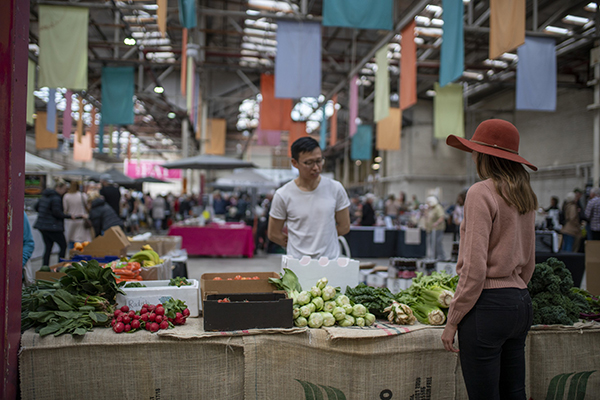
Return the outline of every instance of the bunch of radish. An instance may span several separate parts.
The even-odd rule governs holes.
[[[141,329],[145,329],[153,333],[163,329],[167,329],[172,328],[176,325],[183,325],[191,313],[183,301],[179,300],[170,299],[163,304],[151,305],[153,304],[144,304],[139,312],[130,311],[128,306],[123,306],[119,309],[115,310],[111,325],[115,333],[129,332],[133,332]]]

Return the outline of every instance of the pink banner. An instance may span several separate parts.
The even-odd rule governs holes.
[[[358,116],[358,87],[357,82],[358,78],[356,75],[351,78],[349,92],[350,90],[349,109],[349,137],[353,137],[357,130],[356,124],[356,120]]]
[[[72,127],[72,118],[71,114],[72,98],[72,92],[68,89],[65,95],[66,103],[65,110],[63,114],[63,139],[67,140],[70,139]]]
[[[151,177],[159,179],[181,179],[182,175],[180,169],[167,169],[160,166],[166,162],[162,161],[142,160],[125,160],[125,174],[134,179],[138,178]]]

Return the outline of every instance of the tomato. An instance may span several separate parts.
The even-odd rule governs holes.
[[[242,279],[241,275],[236,275],[234,278],[234,280],[241,280]]]
[[[234,280],[231,278],[227,278],[228,281]]]
[[[259,280],[260,279],[259,276],[256,276],[252,277],[252,280]]]
[[[213,278],[213,280],[222,280],[222,278],[220,277],[217,277]]]

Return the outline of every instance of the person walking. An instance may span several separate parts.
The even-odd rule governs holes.
[[[152,202],[152,218],[154,223],[154,227],[158,233],[160,232],[165,218],[167,203],[164,197],[159,194]]]
[[[118,216],[120,216],[120,210],[121,194],[119,188],[114,185],[110,174],[105,173],[100,175],[100,180],[101,188],[99,194],[104,197],[105,202],[109,204],[113,209]]]
[[[368,193],[365,197],[365,201],[362,205],[362,210],[360,222],[360,226],[374,226],[376,222],[375,212],[373,204],[375,197],[373,194]]]
[[[66,192],[68,188],[65,182],[60,181],[56,184],[54,189],[45,189],[42,194],[42,198],[37,202],[34,208],[39,214],[33,228],[40,230],[42,235],[45,247],[43,258],[43,266],[49,266],[52,249],[56,242],[59,246],[59,258],[65,258],[67,246],[66,240],[64,234],[64,220],[73,217],[69,214],[64,213],[63,206],[62,197]]]
[[[446,227],[445,217],[446,215],[444,209],[439,202],[436,196],[429,196],[426,200],[427,207],[425,211],[425,229],[427,233],[427,248],[428,258],[436,260],[445,260],[445,256],[443,246],[443,237]]]
[[[574,250],[574,244],[577,238],[581,238],[581,221],[579,217],[578,206],[576,199],[576,194],[573,192],[569,192],[566,197],[563,205],[564,223],[562,228],[560,231],[563,237],[562,251],[571,252]]]
[[[105,231],[114,226],[120,226],[123,230],[124,226],[124,221],[117,215],[113,209],[98,192],[92,192],[89,197],[90,206],[89,217],[96,236],[103,235]]]
[[[481,123],[470,141],[450,134],[446,141],[448,145],[471,153],[481,181],[471,186],[466,196],[457,267],[460,279],[448,313],[448,320],[441,339],[446,350],[459,353],[461,367],[469,399],[526,399],[525,384],[525,341],[532,322],[532,303],[527,287],[535,267],[535,212],[538,206],[537,198],[529,183],[529,175],[523,164],[534,170],[538,169],[519,155],[519,133],[516,127],[507,121],[492,118]],[[453,346],[457,330],[460,351]]]
[[[589,222],[589,229],[591,232],[590,240],[600,240],[600,188],[593,188],[590,192],[590,198],[585,209],[585,213],[586,217]],[[575,204],[577,204],[577,197],[575,197]]]
[[[85,216],[89,213],[87,207],[88,201],[88,197],[86,193],[80,192],[80,186],[78,182],[72,181],[68,191],[62,198],[64,212],[68,214],[75,215]],[[75,242],[82,242],[91,241],[92,237],[90,229],[85,227],[85,219],[75,219],[66,222],[66,238],[69,248],[73,248]]]

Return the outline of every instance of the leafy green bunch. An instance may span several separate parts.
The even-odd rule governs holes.
[[[388,288],[376,287],[372,287],[368,286],[361,282],[359,285],[354,288],[347,287],[345,293],[353,304],[362,304],[374,315],[379,318],[386,318],[387,314],[384,309],[394,302],[394,296]]]

